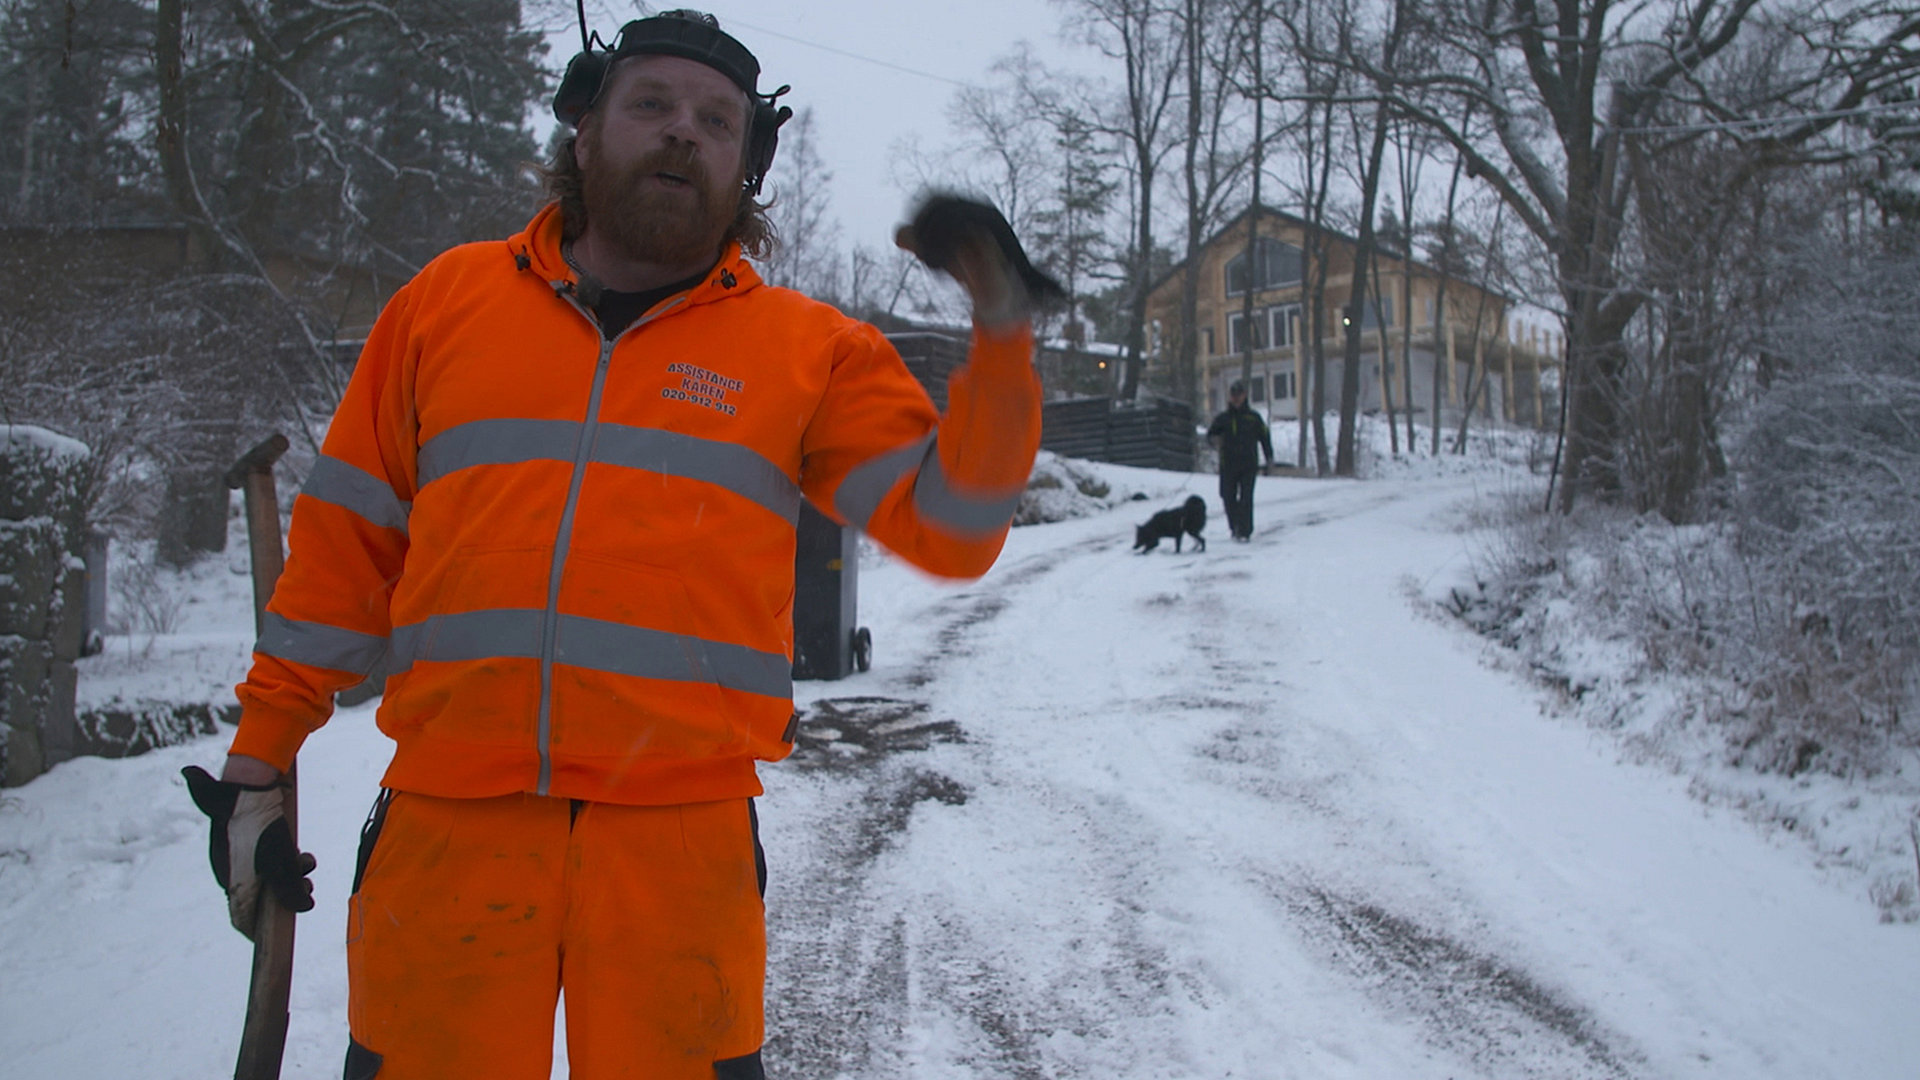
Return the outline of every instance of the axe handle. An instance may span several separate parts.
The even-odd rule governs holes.
[[[295,913],[282,906],[269,890],[263,890],[255,925],[254,948],[247,1010],[234,1074],[235,1080],[279,1080],[290,1018],[290,998],[294,945]],[[290,765],[285,778],[288,788],[286,803],[289,826],[293,824],[296,795],[296,765]]]
[[[270,890],[263,890],[259,903],[248,1005],[234,1076],[236,1080],[279,1080],[288,1026],[294,940],[295,914],[280,904]],[[275,435],[250,450],[227,474],[228,486],[243,489],[254,591],[256,636],[262,631],[267,606],[285,564],[273,464],[289,445],[284,435]],[[295,762],[286,771],[285,815],[297,849],[297,766]]]
[[[284,565],[276,486],[271,465],[249,469],[241,485],[245,498],[245,509],[252,573],[256,635],[263,633],[266,610]]]

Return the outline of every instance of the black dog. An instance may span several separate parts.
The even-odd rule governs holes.
[[[1207,518],[1205,501],[1196,495],[1189,497],[1181,507],[1165,510],[1154,514],[1147,523],[1136,528],[1135,550],[1143,553],[1155,549],[1162,539],[1172,538],[1179,553],[1185,535],[1191,535],[1196,543],[1196,550],[1205,551],[1206,543],[1201,533]]]

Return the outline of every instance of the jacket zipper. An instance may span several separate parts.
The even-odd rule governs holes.
[[[539,656],[540,690],[537,737],[539,766],[536,794],[543,796],[550,794],[552,764],[551,746],[553,671],[557,650],[558,624],[558,597],[570,545],[575,515],[598,424],[598,417],[614,348],[621,339],[681,304],[686,299],[685,294],[635,321],[612,340],[605,339],[598,320],[568,291],[561,295],[590,323],[601,343],[585,417],[577,443],[571,479],[556,538],[550,570],[548,598],[542,623],[542,638]]]

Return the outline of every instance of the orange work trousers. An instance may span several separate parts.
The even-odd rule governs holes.
[[[577,1079],[758,1080],[763,1032],[765,932],[756,836],[747,799],[649,808],[522,795],[483,799],[445,799],[400,792],[370,819],[348,918],[349,1080],[537,1080],[550,1077],[556,1004],[563,989],[570,1074]]]

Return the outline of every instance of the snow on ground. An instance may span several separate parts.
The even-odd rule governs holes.
[[[874,670],[837,683],[801,683],[802,734],[793,759],[764,769],[763,832],[771,861],[768,1067],[785,1077],[1494,1077],[1898,1078],[1920,1075],[1920,926],[1880,924],[1859,872],[1815,863],[1801,844],[1691,797],[1684,775],[1623,761],[1616,743],[1577,720],[1425,601],[1470,574],[1477,543],[1462,504],[1513,482],[1486,459],[1376,469],[1370,481],[1261,480],[1254,541],[1227,540],[1211,477],[1075,464],[1110,485],[1068,521],[1017,529],[995,571],[969,586],[937,584],[878,552],[862,561],[859,620],[874,632]],[[204,826],[177,777],[182,764],[218,762],[223,736],[125,761],[76,760],[5,796],[0,809],[0,1058],[9,1077],[201,1077],[229,1072],[245,994],[248,945],[231,931],[205,863]],[[287,1077],[337,1076],[344,1045],[343,914],[354,845],[387,752],[368,706],[344,711],[301,754],[302,841],[320,857],[317,912],[301,920]],[[245,580],[215,560],[192,615],[154,643],[152,680],[237,679],[230,624],[246,635]],[[1192,492],[1209,498],[1209,551],[1132,555],[1132,525]],[[120,694],[139,694],[141,675],[120,669]],[[140,654],[140,641],[112,640],[107,656]]]
[[[251,579],[244,526],[237,515],[232,519],[227,551],[207,558],[179,574],[152,569],[151,542],[126,550],[116,547],[110,556],[109,587],[113,595],[108,622],[112,631],[99,654],[81,660],[76,704],[81,712],[136,705],[141,702],[233,704],[231,688],[245,673],[253,640]]]

